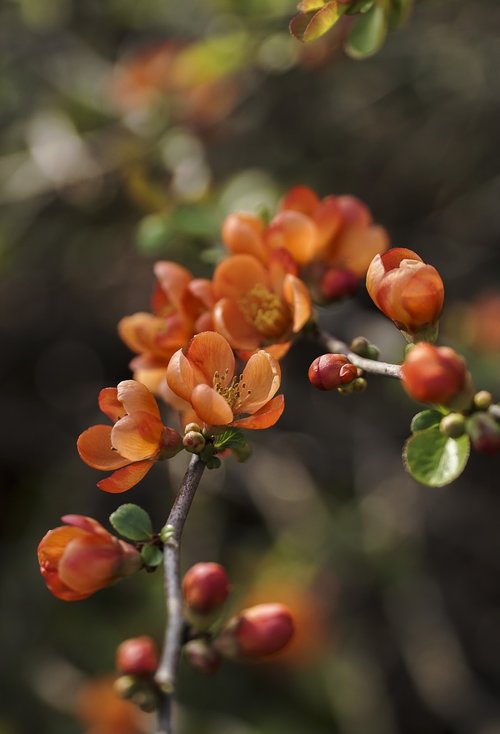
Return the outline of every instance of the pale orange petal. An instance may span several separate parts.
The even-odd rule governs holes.
[[[270,285],[270,279],[267,271],[264,267],[256,258],[249,255],[242,254],[229,257],[217,266],[213,278],[214,293],[216,300],[225,297],[233,298],[237,301],[248,292],[252,290],[256,285],[261,284],[268,288]]]
[[[126,414],[126,412],[122,404],[118,399],[117,394],[117,388],[109,387],[101,390],[99,394],[98,401],[100,410],[114,422],[115,422]]]
[[[334,196],[329,196],[322,200],[317,209],[314,216],[314,220],[317,226],[318,230],[317,250],[315,254],[318,255],[320,251],[327,247],[328,243],[335,237],[340,230],[343,222],[342,210],[338,202],[338,198]]]
[[[219,333],[223,335],[234,349],[244,349],[252,351],[260,346],[261,336],[255,327],[246,320],[240,309],[235,301],[228,298],[224,298],[217,302],[213,311],[213,319],[215,328]]]
[[[264,429],[273,426],[282,415],[284,408],[284,395],[278,395],[261,408],[258,412],[248,417],[236,420],[232,424],[232,426],[249,429]]]
[[[61,520],[68,525],[96,534],[104,535],[109,537],[110,533],[97,521],[93,518],[91,518],[86,516],[69,514],[61,517]]]
[[[128,463],[127,459],[119,455],[113,448],[111,442],[111,436],[112,426],[104,425],[95,425],[83,432],[79,437],[77,443],[77,449],[81,459],[88,465],[96,469],[105,470],[117,469],[124,466]]]
[[[170,303],[177,309],[180,307],[182,297],[192,278],[192,274],[185,268],[173,262],[167,261],[158,261],[154,267],[154,272],[162,289],[165,293]]]
[[[134,380],[126,380],[119,383],[117,387],[117,395],[119,400],[123,405],[127,413],[131,414],[137,411],[142,411],[150,414],[156,417],[160,417],[159,409],[156,400],[153,395],[146,386]]]
[[[75,539],[86,535],[86,531],[80,528],[69,526],[61,526],[47,532],[40,542],[38,549],[38,559],[40,563],[56,567],[68,543]]]
[[[223,336],[216,332],[203,332],[194,336],[187,347],[186,356],[195,371],[195,378],[196,382],[204,382],[212,387],[216,371],[221,377],[225,375],[227,383],[231,380],[234,374],[235,364],[234,354],[228,342]]]
[[[276,360],[281,360],[287,353],[292,345],[292,341],[282,343],[270,345],[263,347],[264,352],[265,351]],[[252,355],[256,353],[256,350],[248,351],[250,350],[238,350],[237,353],[238,358],[243,361],[248,361]]]
[[[116,577],[116,572],[119,565],[119,551],[117,551],[118,543],[113,542],[111,538],[105,539],[99,536],[86,535],[71,541],[66,548],[59,563],[58,570],[60,580],[70,588],[80,593],[92,593],[112,582]]]
[[[372,260],[376,255],[385,252],[388,248],[390,243],[387,231],[382,227],[357,225],[343,229],[336,242],[333,262],[337,265],[352,272],[358,277],[364,277]]]
[[[174,393],[185,401],[189,402],[194,385],[194,378],[193,369],[188,360],[180,348],[171,358],[168,365],[166,373],[167,384]]]
[[[146,312],[140,312],[123,318],[118,322],[118,329],[119,335],[123,342],[133,351],[137,353],[159,350],[158,344],[159,340],[166,330],[166,325],[165,318],[153,315]]]
[[[228,425],[233,419],[233,413],[226,400],[210,386],[203,384],[196,386],[193,391],[191,400],[193,408],[202,421],[208,425]]]
[[[212,281],[204,278],[194,278],[189,284],[188,288],[189,292],[199,300],[202,304],[208,308],[212,307],[215,301],[213,291]]]
[[[152,461],[146,460],[130,464],[97,483],[98,488],[109,493],[120,493],[126,491],[134,486],[146,475],[153,465]]]
[[[138,367],[133,374],[135,380],[145,385],[152,393],[156,395],[160,394],[160,386],[164,380],[166,375],[166,367],[154,367],[150,368],[146,367],[144,368]]]
[[[281,370],[278,362],[273,359],[265,350],[261,350],[249,358],[242,374],[241,387],[241,402],[238,408],[238,412],[245,413],[255,413],[266,403],[273,397],[279,388],[281,380]]]
[[[285,299],[292,309],[293,319],[293,332],[296,333],[307,323],[311,316],[312,310],[311,297],[308,289],[304,283],[298,278],[292,275],[287,275],[284,280],[283,295]]]
[[[189,402],[180,397],[172,391],[167,382],[165,378],[159,385],[159,394],[161,398],[165,401],[165,403],[176,411],[183,411],[187,410],[191,407]]]
[[[229,251],[233,254],[248,254],[253,256],[266,265],[267,259],[267,250],[263,242],[263,225],[262,220],[253,215],[244,213],[234,213],[225,218],[222,229],[222,239]]]
[[[128,415],[118,421],[114,426],[111,433],[111,441],[113,446],[119,453],[130,461],[139,461],[153,458],[160,448],[163,425],[160,419],[145,412],[135,411],[132,415]]]
[[[306,215],[294,210],[285,210],[278,214],[272,221],[265,233],[265,243],[270,249],[282,248],[287,249],[298,264],[304,265],[310,262],[316,254],[319,235],[319,231],[314,221]]]
[[[312,217],[320,201],[318,197],[314,191],[308,187],[303,185],[296,185],[287,192],[281,201],[279,207],[279,211],[290,210],[297,211]]]

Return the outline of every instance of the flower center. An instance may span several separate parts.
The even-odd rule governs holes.
[[[281,337],[289,330],[291,323],[290,313],[277,294],[270,291],[262,284],[256,284],[253,288],[242,297],[238,302],[239,307],[246,321],[253,325],[264,337],[269,338]]]
[[[226,368],[225,372],[221,375],[218,370],[214,373],[213,382],[214,389],[223,397],[234,412],[251,393],[247,388],[242,375],[238,377],[234,376],[230,382],[228,382],[228,376],[229,370]]]

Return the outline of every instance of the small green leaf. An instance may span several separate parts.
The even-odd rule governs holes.
[[[370,10],[360,17],[352,28],[346,43],[345,49],[347,54],[352,58],[357,59],[363,59],[373,55],[380,49],[384,42],[387,32],[387,19],[385,9],[381,3],[376,3]]]
[[[141,555],[142,559],[146,566],[151,568],[155,568],[161,564],[163,559],[163,554],[161,550],[156,546],[152,545],[145,545],[141,551]]]
[[[128,539],[136,541],[142,541],[149,540],[153,534],[153,529],[151,520],[147,512],[136,504],[125,504],[118,507],[116,511],[112,513],[109,519],[112,526],[119,534]]]
[[[232,448],[237,449],[242,447],[246,444],[246,440],[242,432],[237,429],[227,429],[215,437],[214,444],[215,449],[219,451],[228,448]]]
[[[405,467],[412,477],[422,484],[432,487],[440,487],[450,483],[460,475],[466,466],[470,450],[470,439],[465,435],[457,439],[451,439],[442,434],[436,425],[415,434],[406,441],[403,451],[403,459]]]
[[[173,525],[167,524],[161,529],[160,534],[160,538],[163,543],[165,543],[169,541],[175,534],[175,528]]]
[[[322,8],[306,13],[299,13],[291,19],[289,26],[290,33],[298,40],[305,43],[315,41],[329,31],[347,10],[347,6],[343,4],[339,5],[336,0],[329,0]]]
[[[414,433],[424,430],[439,424],[443,417],[443,413],[435,409],[427,409],[416,414],[413,418],[411,422],[410,430]]]

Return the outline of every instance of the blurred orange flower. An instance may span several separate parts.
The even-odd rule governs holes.
[[[296,265],[285,250],[279,249],[270,254],[267,266],[254,256],[247,254],[233,255],[218,265],[213,276],[213,290],[216,301],[213,311],[214,328],[226,338],[234,349],[251,351],[263,347],[271,347],[267,350],[278,359],[290,348],[292,336],[300,331],[310,318],[312,311],[310,294],[306,286],[296,275]]]
[[[128,490],[140,481],[151,468],[155,461],[170,458],[182,449],[182,438],[175,430],[163,425],[157,403],[151,392],[142,384],[133,380],[119,382],[117,388],[105,388],[100,392],[98,400],[100,410],[113,421],[114,425],[95,425],[83,432],[78,438],[77,447],[80,456],[84,462],[95,469],[106,470],[115,470],[110,476],[96,483],[99,488],[110,493],[118,493]]]
[[[114,680],[111,676],[88,681],[79,692],[75,707],[75,716],[82,721],[86,728],[85,734],[143,734],[152,731],[151,715],[145,714],[134,704],[119,697],[114,688]]]
[[[235,375],[235,359],[232,349],[224,337],[214,332],[204,332],[195,336],[184,351],[179,349],[171,359],[167,371],[167,383],[173,393],[191,406],[199,420],[209,426],[231,426],[253,429],[268,428],[276,423],[284,410],[284,399],[282,395],[274,397],[280,385],[281,377],[279,363],[263,349],[251,356],[238,379]]]
[[[119,334],[127,346],[138,355],[130,364],[136,378],[154,392],[158,392],[161,383],[165,376],[166,365],[174,352],[185,345],[196,332],[213,328],[210,311],[214,303],[211,281],[194,278],[188,270],[175,263],[167,261],[158,261],[153,268],[158,281],[152,297],[152,313],[142,312],[121,319],[118,326]]]
[[[117,580],[133,573],[141,568],[142,562],[140,555],[134,547],[110,534],[93,518],[77,515],[68,515],[61,518],[66,525],[50,530],[41,541],[38,547],[38,556],[40,571],[49,590],[57,597],[66,601],[74,601],[84,599]]]

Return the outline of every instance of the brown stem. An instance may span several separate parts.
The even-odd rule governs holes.
[[[318,330],[318,336],[332,354],[338,353],[346,355],[349,360],[355,365],[367,373],[374,374],[401,379],[401,365],[383,362],[362,357],[353,352],[347,344],[323,331]]]
[[[196,491],[206,465],[197,456],[193,455],[166,523],[172,528],[171,536],[164,542],[164,588],[168,617],[166,626],[164,647],[160,664],[155,675],[155,680],[161,690],[157,734],[172,734],[171,715],[171,706],[182,643],[183,620],[182,597],[180,573],[180,546],[184,525]]]

